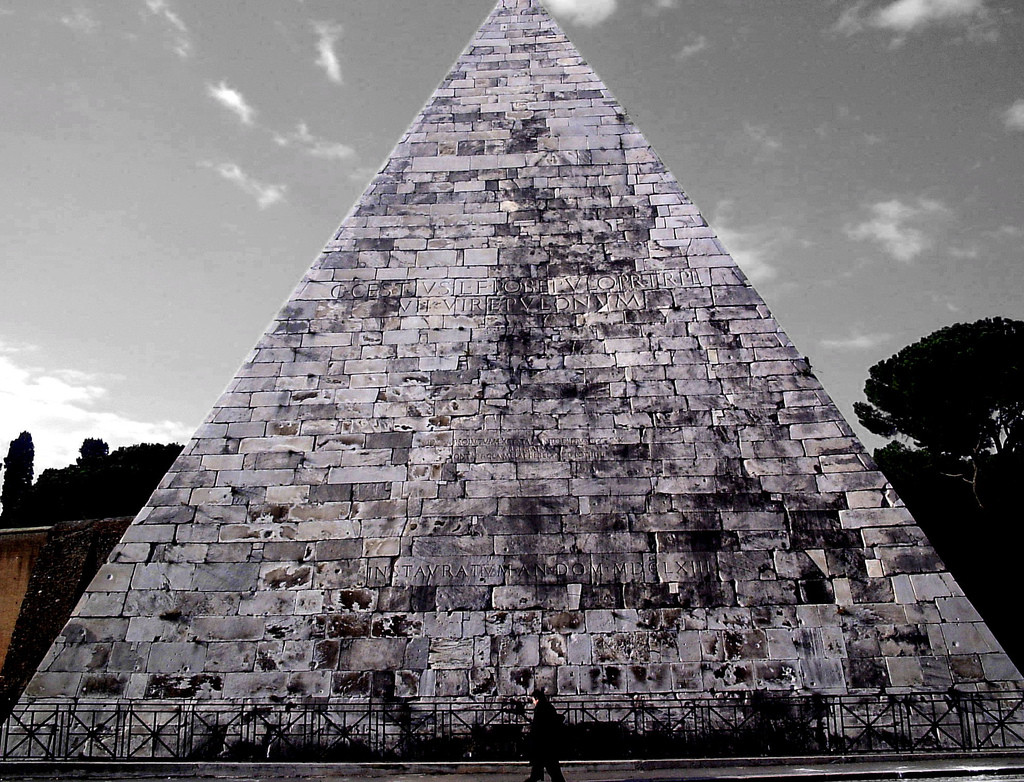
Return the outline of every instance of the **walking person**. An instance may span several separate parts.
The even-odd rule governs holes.
[[[543,690],[537,689],[531,694],[531,700],[534,710],[527,742],[528,758],[531,764],[531,773],[526,782],[541,782],[546,769],[553,782],[565,782],[559,765],[558,754],[564,718],[556,711]]]

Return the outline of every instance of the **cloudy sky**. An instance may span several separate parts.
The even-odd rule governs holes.
[[[494,3],[482,0],[0,0],[0,450],[24,428],[35,436],[38,469],[70,463],[84,437],[102,437],[114,446],[143,441],[186,441],[301,276]],[[547,0],[550,8],[701,208],[848,417],[870,365],[942,325],[998,315],[1024,319],[1024,6],[1012,0]]]

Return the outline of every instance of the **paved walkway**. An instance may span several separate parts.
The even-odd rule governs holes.
[[[653,780],[660,782],[775,782],[823,780],[834,782],[909,780],[950,782],[954,780],[1024,782],[1024,754],[996,754],[983,756],[927,755],[898,757],[842,758],[728,759],[658,761],[570,762],[563,765],[567,782],[635,782]],[[323,782],[443,782],[523,782],[528,772],[526,764],[254,764],[220,763],[185,764],[69,763],[53,764],[0,764],[0,782],[83,780],[149,782],[190,779],[223,782],[301,782],[314,779]]]

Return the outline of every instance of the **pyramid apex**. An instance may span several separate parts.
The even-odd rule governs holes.
[[[545,4],[539,0],[498,0],[495,10],[508,10],[522,12],[547,11]]]

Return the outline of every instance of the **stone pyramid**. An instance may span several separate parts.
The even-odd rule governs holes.
[[[1009,689],[1020,685],[1019,675],[756,292],[637,128],[537,0],[501,0],[284,307],[95,580],[32,682],[24,698],[241,701],[405,697],[492,698],[542,686],[558,696],[668,693],[698,697],[729,690],[837,694]]]

